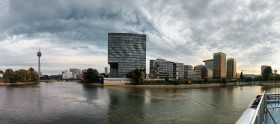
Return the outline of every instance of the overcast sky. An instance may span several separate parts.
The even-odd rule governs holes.
[[[280,49],[280,2],[276,0],[195,0],[83,0],[0,0],[0,69],[4,70],[8,68],[16,69],[34,67],[37,71],[37,65],[38,59],[36,55],[40,45],[42,51],[41,64],[43,74],[57,74],[68,68],[95,68],[100,72],[104,72],[104,67],[108,66],[107,59],[108,32],[139,33],[147,35],[147,73],[149,70],[149,60],[152,59],[160,58],[192,65],[204,64],[203,60],[213,58],[213,53],[218,52],[223,52],[227,54],[227,58],[231,57],[237,59],[237,71],[246,70],[246,73],[260,74],[260,65],[271,65],[273,69],[280,69],[279,63],[280,59],[279,53]]]

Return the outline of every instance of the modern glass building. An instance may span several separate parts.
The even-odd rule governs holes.
[[[146,35],[141,34],[123,33],[108,33],[108,63],[110,66],[110,73],[109,77],[118,78],[122,78],[126,77],[126,74],[137,68],[146,70]]]
[[[228,59],[227,60],[227,78],[233,79],[231,78],[236,78],[236,60],[234,58],[230,58]]]
[[[227,67],[226,62],[226,54],[221,52],[217,53],[214,53],[213,57],[214,59],[213,63],[214,67],[213,74],[213,78],[225,78],[226,76],[226,65]]]

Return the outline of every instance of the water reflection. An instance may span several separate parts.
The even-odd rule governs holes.
[[[252,99],[258,94],[262,93],[264,90],[269,91],[274,91],[274,86],[230,86],[207,88],[197,88],[193,89],[177,88],[136,88],[114,87],[96,87],[78,84],[74,82],[63,82],[43,83],[34,85],[7,87],[0,87],[0,117],[1,123],[74,123],[99,123],[103,124],[110,123],[158,123],[190,123],[195,124],[206,123],[210,124],[223,123],[234,123],[245,110]]]

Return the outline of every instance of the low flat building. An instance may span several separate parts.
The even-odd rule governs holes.
[[[104,85],[107,86],[123,85],[127,85],[132,83],[132,81],[128,78],[104,78]]]
[[[150,73],[153,73],[155,78],[171,78],[169,79],[176,78],[174,79],[184,78],[184,64],[182,63],[177,63],[169,61],[167,61],[164,59],[159,59],[155,60],[150,60]]]
[[[188,72],[189,70],[193,70],[193,66],[191,65],[184,65],[184,77],[187,78]]]
[[[201,70],[189,70],[188,73],[187,78],[194,79],[201,79],[202,77],[201,78],[202,73],[201,75]]]
[[[3,74],[0,74],[0,78],[3,78]]]

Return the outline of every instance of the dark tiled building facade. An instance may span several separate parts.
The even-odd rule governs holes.
[[[117,78],[121,78],[125,77],[127,73],[137,68],[146,70],[146,35],[141,34],[121,33],[108,33],[108,63],[110,66],[110,73],[109,77]]]

